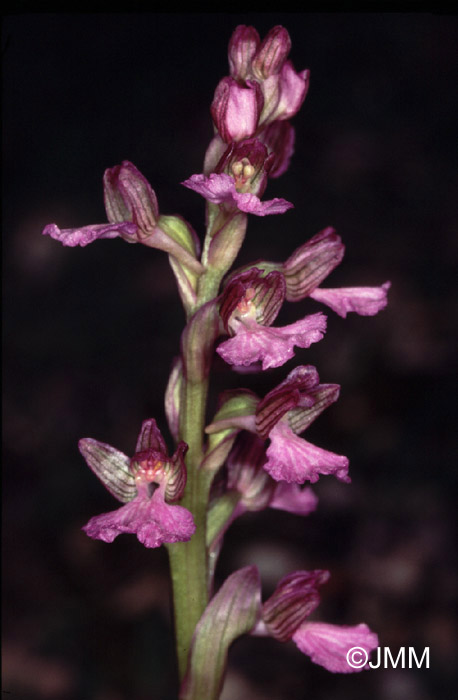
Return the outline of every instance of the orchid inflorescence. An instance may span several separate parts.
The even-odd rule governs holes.
[[[386,306],[389,281],[377,287],[321,288],[321,284],[342,260],[345,246],[333,228],[325,228],[300,246],[283,262],[260,260],[230,272],[244,239],[249,214],[260,216],[286,213],[294,205],[282,198],[262,199],[270,178],[280,177],[287,169],[294,150],[295,132],[290,120],[300,109],[308,90],[309,71],[296,72],[288,57],[291,46],[289,34],[281,25],[272,28],[262,42],[254,27],[238,26],[229,41],[230,74],[218,83],[211,107],[215,133],[207,149],[202,173],[195,174],[181,183],[206,199],[206,232],[203,243],[183,217],[160,214],[156,194],[142,173],[130,161],[106,170],[103,180],[107,222],[67,230],[50,223],[43,232],[67,246],[84,246],[98,239],[118,237],[167,252],[186,315],[179,356],[173,361],[165,397],[165,413],[176,448],[171,457],[154,418],[143,421],[132,458],[109,445],[90,438],[81,439],[78,446],[89,467],[122,505],[112,512],[92,517],[83,529],[91,538],[112,542],[120,533],[133,533],[145,547],[168,546],[174,597],[175,625],[182,700],[219,698],[230,643],[241,634],[268,635],[283,642],[292,639],[301,651],[329,671],[345,673],[360,670],[347,664],[346,653],[355,645],[370,653],[378,644],[377,636],[364,624],[348,627],[308,620],[319,603],[319,588],[330,578],[327,571],[295,571],[280,580],[272,596],[262,603],[258,569],[250,565],[231,574],[215,594],[214,572],[225,534],[231,523],[245,512],[271,507],[304,516],[316,509],[318,499],[306,482],[315,483],[321,475],[332,475],[349,484],[348,457],[332,453],[305,440],[301,435],[322,412],[338,399],[340,386],[321,382],[315,366],[301,365],[291,370],[282,382],[261,397],[246,388],[222,392],[216,414],[208,422],[206,404],[214,349],[234,369],[264,370],[283,366],[300,349],[321,341],[326,331],[326,317],[320,310],[283,327],[274,324],[283,304],[311,297],[345,318],[348,312],[372,316]]]

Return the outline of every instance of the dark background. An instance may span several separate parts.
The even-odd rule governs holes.
[[[4,326],[3,689],[13,700],[168,700],[177,697],[166,551],[144,549],[134,537],[122,536],[110,545],[88,539],[79,529],[92,516],[117,506],[90,472],[76,449],[79,437],[92,436],[131,454],[142,419],[155,416],[169,441],[162,404],[169,366],[178,349],[183,316],[165,254],[119,240],[98,242],[85,249],[66,249],[40,233],[46,223],[57,222],[62,228],[105,221],[102,196],[102,171],[128,158],[153,183],[162,213],[180,213],[202,234],[204,201],[178,183],[200,170],[204,152],[213,132],[208,109],[218,80],[227,73],[226,45],[237,23],[254,24],[262,36],[277,23],[291,32],[295,69],[311,68],[311,87],[304,106],[294,120],[297,132],[296,152],[289,173],[270,183],[265,197],[283,196],[296,206],[282,217],[251,218],[241,263],[260,257],[280,261],[321,228],[334,224],[347,246],[346,258],[325,286],[377,285],[391,279],[390,306],[374,318],[330,316],[326,338],[282,368],[260,375],[235,376],[221,360],[214,363],[213,405],[217,389],[243,385],[265,394],[298,363],[317,364],[322,381],[342,384],[341,399],[308,430],[307,439],[350,458],[351,487],[324,476],[314,488],[321,498],[318,511],[307,519],[274,511],[244,516],[231,528],[218,570],[218,580],[242,565],[258,563],[266,596],[282,575],[299,568],[328,568],[332,575],[315,618],[339,624],[366,622],[395,654],[401,647],[430,648],[431,668],[379,670],[345,676],[330,674],[299,653],[294,645],[244,637],[233,646],[224,698],[243,700],[359,700],[434,700],[454,697],[453,663],[458,654],[452,605],[457,583],[453,526],[456,509],[456,442],[452,369],[456,309],[457,213],[456,207],[457,23],[455,16],[426,13],[302,13],[298,14],[21,14],[3,18],[4,175],[3,270]],[[320,307],[306,300],[283,311],[279,323],[293,321]]]

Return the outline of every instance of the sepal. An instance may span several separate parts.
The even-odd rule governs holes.
[[[288,31],[278,24],[270,30],[257,50],[256,55],[252,62],[252,68],[254,76],[260,80],[264,80],[269,77],[278,73],[283,65],[291,49],[291,42]]]
[[[267,438],[272,429],[284,415],[295,407],[311,408],[315,402],[315,398],[310,395],[311,390],[318,386],[319,378],[316,368],[310,365],[296,367],[290,372],[285,380],[267,394],[259,403],[256,409],[256,428],[259,435],[263,438]]]
[[[167,502],[171,502],[179,500],[183,494],[186,485],[187,477],[187,472],[184,460],[184,456],[188,450],[188,446],[184,441],[180,441],[175,452],[166,466],[166,476],[165,499]]]
[[[283,264],[281,268],[286,280],[286,297],[288,301],[298,301],[308,296],[330,273],[341,261],[345,252],[345,248],[340,238],[332,227],[327,227],[314,236],[304,244],[295,250],[292,254]]]
[[[121,165],[115,166],[106,170],[103,177],[104,195],[104,201],[108,219],[111,222],[131,221],[138,226],[140,232],[140,238],[148,236],[155,228],[159,214],[157,199],[154,191],[148,181],[136,167],[130,161],[123,161]]]
[[[252,26],[238,25],[234,31],[229,42],[228,52],[228,56],[231,76],[238,80],[245,80],[250,73],[252,60],[260,43],[260,38],[256,29]]]
[[[252,310],[254,319],[259,324],[267,326],[271,325],[277,316],[285,298],[285,281],[283,275],[277,271],[273,271],[264,276],[263,270],[254,267],[233,276],[226,285],[220,300],[220,313],[226,332],[230,334],[231,317],[244,316]]]
[[[321,384],[309,391],[309,395],[314,401],[313,406],[298,406],[292,409],[288,413],[288,423],[294,433],[299,434],[303,432],[321,413],[339,398],[340,390],[340,386],[336,384]]]
[[[78,446],[81,453],[90,468],[100,480],[108,491],[119,501],[123,503],[127,503],[133,499],[137,493],[137,489],[134,476],[129,468],[130,460],[127,456],[115,448],[107,444],[103,443],[91,438],[84,438],[79,441]]]
[[[152,418],[153,419],[147,419],[143,421],[137,440],[135,451],[137,453],[150,450],[155,451],[163,455],[167,455],[167,447],[160,431],[157,425],[156,420]]]
[[[262,618],[268,631],[269,635],[280,641],[286,641],[291,638],[298,628],[315,609],[319,605],[320,599],[317,588],[329,579],[329,572],[322,570],[309,571],[297,571],[290,574],[281,579],[274,593],[262,606]]]

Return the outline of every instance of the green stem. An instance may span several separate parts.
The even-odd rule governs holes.
[[[212,475],[200,468],[204,453],[204,435],[209,369],[205,360],[206,349],[214,341],[208,328],[195,326],[191,342],[183,344],[183,365],[184,369],[183,390],[180,408],[180,438],[188,444],[186,459],[187,473],[187,483],[181,504],[193,514],[196,530],[190,541],[185,543],[175,543],[168,546],[173,592],[176,642],[180,682],[185,677],[193,633],[208,603],[209,577],[209,563],[207,549],[207,512]],[[206,323],[204,316],[201,321],[196,314],[202,306],[217,296],[222,278],[238,251],[238,245],[229,255],[226,268],[222,265],[217,267],[211,265],[208,256],[212,238],[234,219],[234,214],[215,207],[210,207],[209,224],[203,250],[202,261],[206,269],[199,279],[197,300],[189,323]],[[241,219],[242,241],[246,224],[246,217]],[[187,373],[185,369],[193,367],[193,372]]]
[[[185,382],[182,416],[181,438],[188,444],[189,448],[186,459],[188,474],[187,486],[181,504],[193,514],[196,530],[190,541],[185,543],[177,543],[169,546],[169,558],[171,571],[174,603],[176,640],[180,681],[184,676],[186,671],[188,656],[194,630],[208,602],[207,583],[206,516],[209,484],[207,478],[199,472],[203,446],[202,442],[208,381],[198,383]]]

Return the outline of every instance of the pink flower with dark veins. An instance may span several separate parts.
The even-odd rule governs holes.
[[[256,429],[261,438],[270,438],[270,444],[266,451],[267,459],[264,468],[275,480],[297,483],[316,482],[320,475],[335,475],[340,481],[351,482],[348,473],[348,458],[315,446],[299,436],[315,419],[324,410],[338,399],[340,387],[334,384],[320,384],[317,370],[311,366],[299,366],[294,369],[281,384],[266,395],[256,408]]]
[[[281,198],[264,201],[260,199],[266,188],[268,173],[274,161],[275,155],[269,154],[266,145],[257,139],[250,139],[237,143],[231,143],[224,151],[215,167],[215,172],[211,172],[208,176],[204,174],[195,174],[181,184],[202,195],[205,199],[213,204],[219,204],[230,210],[235,209],[260,216],[283,213],[292,208],[293,204]]]
[[[322,339],[326,326],[326,317],[320,313],[308,316],[292,324],[281,327],[270,327],[278,313],[285,297],[285,280],[281,273],[273,271],[263,277],[263,272],[256,267],[232,277],[221,297],[220,313],[225,329],[232,337],[218,346],[217,352],[228,364],[245,367],[261,360],[263,369],[281,366],[294,355],[294,347],[308,348],[311,344]]]
[[[131,459],[111,446],[89,438],[80,439],[79,448],[88,465],[112,494],[126,504],[114,511],[92,517],[83,529],[91,538],[111,542],[121,533],[135,534],[141,543],[150,549],[165,543],[189,541],[195,530],[192,514],[185,507],[169,504],[181,498],[186,482],[186,469],[183,458],[187,448],[186,443],[180,442],[173,456],[169,458],[165,443],[154,419],[144,421],[137,441],[136,452]]]
[[[99,239],[121,237],[130,243],[141,242],[151,245],[150,240],[154,234],[159,214],[156,196],[149,183],[136,167],[127,160],[120,165],[106,170],[104,174],[104,197],[105,207],[109,223],[103,224],[97,224],[71,229],[60,229],[55,223],[47,225],[43,231],[43,235],[49,235],[66,246],[85,246]]]
[[[309,487],[303,488],[296,484],[283,482],[279,483],[275,482],[265,470],[264,466],[267,460],[265,448],[265,441],[249,432],[244,431],[238,437],[229,455],[227,462],[227,470],[228,476],[227,487],[240,492],[241,498],[238,508],[237,515],[245,511],[256,511],[269,507],[299,515],[308,515],[316,509],[318,501],[317,497]]]
[[[298,301],[307,297],[326,304],[342,317],[346,317],[348,312],[355,312],[361,315],[375,315],[387,305],[387,293],[392,283],[386,282],[378,287],[352,287],[332,289],[320,288],[321,283],[342,260],[345,248],[340,238],[332,227],[328,227],[317,234],[299,248],[282,264],[278,266],[284,274],[286,282],[286,298],[290,301]]]
[[[348,673],[357,672],[369,668],[367,664],[355,666],[351,665],[351,659],[347,655],[355,647],[359,647],[368,660],[371,651],[378,647],[378,637],[364,622],[354,626],[341,626],[318,622],[309,622],[308,618],[320,603],[318,588],[329,579],[329,572],[324,570],[309,571],[296,571],[281,579],[272,595],[262,606],[261,619],[251,633],[260,636],[270,636],[281,641],[293,640],[301,652],[309,656],[313,662],[335,673]]]

